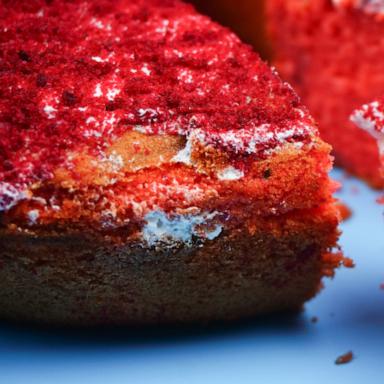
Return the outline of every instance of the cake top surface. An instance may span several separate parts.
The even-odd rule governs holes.
[[[73,152],[84,151],[101,160],[105,157],[105,148],[128,131],[137,131],[150,135],[179,135],[188,139],[191,135],[208,145],[219,147],[229,153],[263,157],[288,143],[301,146],[312,141],[317,132],[312,119],[290,86],[282,82],[276,73],[267,66],[251,48],[241,43],[235,35],[195,11],[192,7],[177,0],[134,0],[98,1],[75,0],[30,1],[0,0],[0,211],[8,209],[30,186],[50,179],[54,170],[59,167],[70,168]]]

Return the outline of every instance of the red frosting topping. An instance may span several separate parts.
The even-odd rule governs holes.
[[[74,0],[70,1],[46,0],[0,0],[0,211],[11,205],[11,200],[33,183],[49,179],[56,167],[69,164],[68,152],[75,150],[86,150],[97,155],[111,142],[128,130],[137,129],[150,134],[175,134],[188,136],[192,131],[200,131],[208,143],[222,146],[225,150],[258,154],[266,153],[286,142],[307,143],[316,132],[312,120],[300,104],[296,94],[271,71],[248,46],[241,43],[235,35],[196,12],[192,7],[177,0]]]

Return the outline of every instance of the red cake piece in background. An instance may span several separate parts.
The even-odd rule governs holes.
[[[0,316],[13,319],[64,324],[136,324],[228,320],[299,308],[318,291],[323,275],[332,276],[343,257],[331,253],[337,245],[339,215],[332,196],[336,186],[327,175],[332,166],[330,146],[320,139],[316,124],[293,90],[248,47],[232,33],[178,0],[133,0],[11,1],[1,0],[0,26]]]
[[[290,81],[318,121],[323,138],[332,144],[338,164],[367,181],[375,187],[382,187],[384,183],[379,171],[379,160],[375,140],[366,132],[356,127],[349,118],[354,110],[380,96],[384,87],[384,1],[340,0],[312,0],[308,1],[296,0],[269,0],[267,4],[267,23],[273,39],[274,63],[283,77]]]

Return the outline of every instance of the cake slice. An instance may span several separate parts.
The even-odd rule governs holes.
[[[336,252],[339,216],[332,195],[336,185],[327,177],[332,165],[329,146],[319,138],[316,124],[293,90],[252,51],[232,33],[178,0],[56,1],[3,1],[1,5],[0,147],[0,314],[2,318],[68,325],[180,323],[236,319],[274,312],[298,309],[319,290],[322,277],[331,275],[343,259]]]
[[[313,0],[309,1],[295,0],[272,0],[267,2],[267,23],[273,39],[274,63],[284,78],[291,82],[315,118],[319,121],[322,137],[333,146],[337,162],[351,172],[369,182],[372,186],[383,187],[384,183],[379,171],[379,160],[375,140],[366,132],[358,128],[348,119],[355,109],[381,95],[384,84],[383,66],[384,44],[382,37],[384,33],[384,1],[338,0]]]

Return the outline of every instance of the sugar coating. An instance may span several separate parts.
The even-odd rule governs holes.
[[[129,131],[136,130],[149,135],[181,135],[191,144],[195,141],[227,151],[229,158],[242,154],[264,159],[287,144],[293,144],[300,148],[304,145],[310,145],[317,134],[313,121],[289,85],[285,84],[253,51],[229,31],[196,12],[192,7],[178,0],[161,1],[155,0],[123,0],[94,2],[85,0],[66,2],[36,0],[32,3],[20,1],[3,3],[0,15],[0,48],[4,70],[0,74],[0,179],[20,194],[35,184],[50,180],[57,168],[71,169],[75,151],[89,152],[98,161],[105,163],[107,147]],[[191,145],[173,159],[188,164]],[[111,167],[118,167],[121,162],[112,158]],[[11,205],[2,202],[0,210],[8,209]],[[7,200],[9,195],[0,195],[1,202]]]
[[[143,238],[149,246],[154,246],[159,243],[170,245],[175,245],[178,243],[182,243],[188,245],[192,245],[193,238],[196,237],[202,240],[213,240],[221,234],[223,227],[219,224],[215,224],[212,226],[206,227],[218,214],[218,212],[209,213],[179,214],[171,216],[171,217],[162,211],[151,211],[144,218],[145,224],[142,231],[142,236]]]

